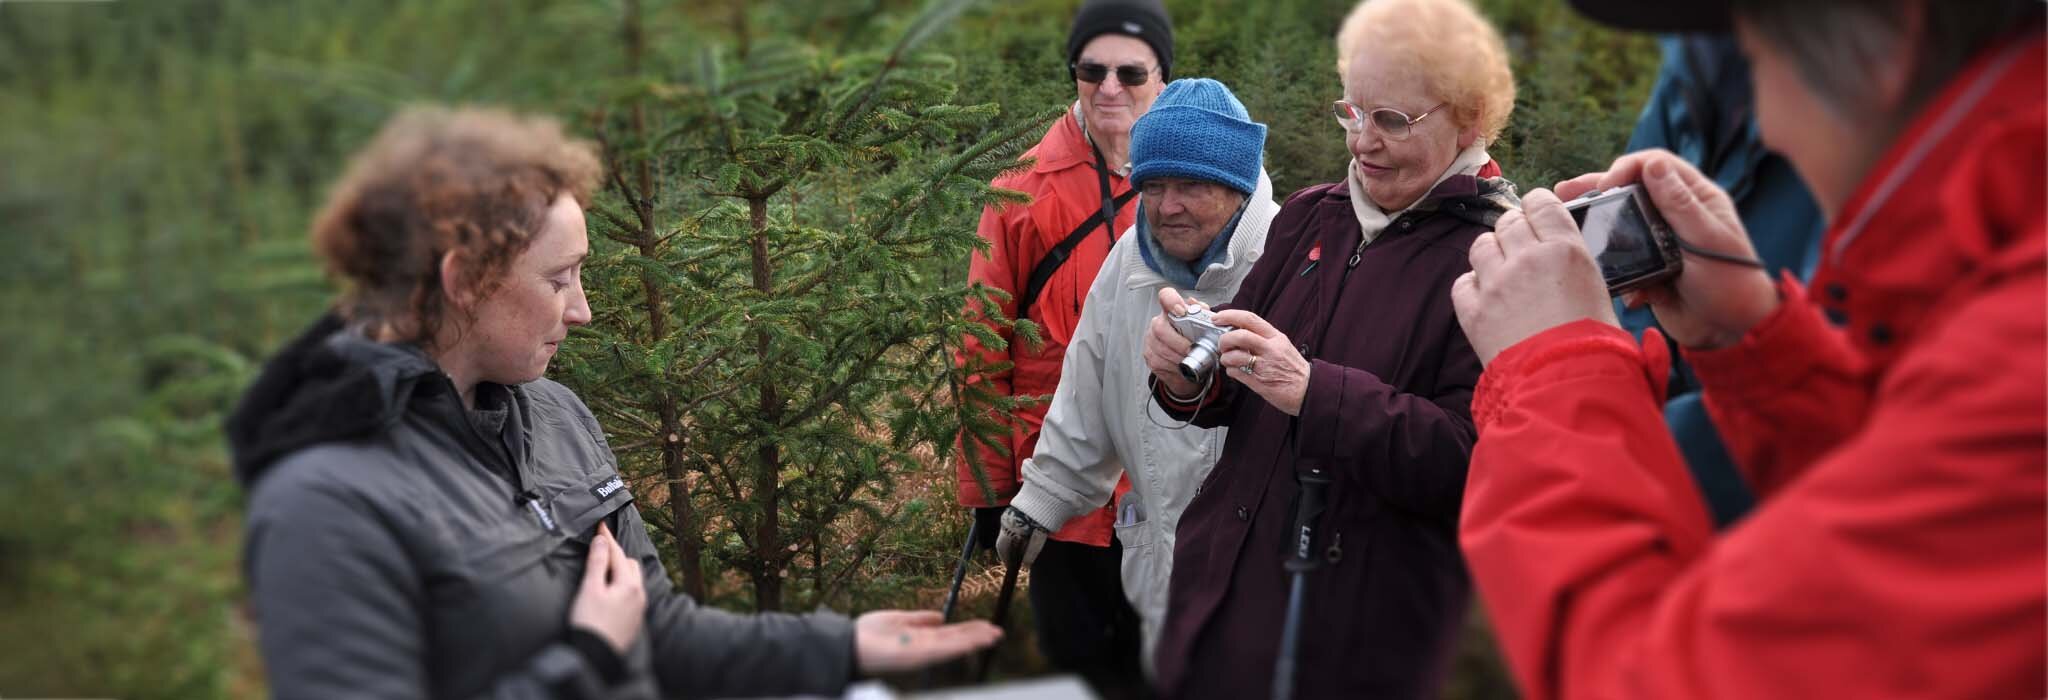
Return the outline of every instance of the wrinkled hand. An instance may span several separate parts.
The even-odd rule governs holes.
[[[934,611],[883,610],[860,615],[855,621],[855,651],[858,670],[867,675],[907,671],[949,660],[990,646],[1003,637],[1002,629],[979,619],[941,626],[941,613]]]
[[[1523,198],[1523,209],[1504,213],[1496,223],[1495,231],[1478,236],[1468,254],[1473,269],[1456,279],[1452,287],[1452,298],[1458,320],[1480,361],[1487,365],[1503,350],[1541,332],[1565,323],[1590,318],[1612,325],[1618,325],[1599,267],[1558,195],[1539,188]]]
[[[1623,301],[1631,307],[1649,303],[1666,335],[1689,348],[1717,348],[1733,345],[1781,304],[1769,274],[1761,270],[1688,256],[1680,276],[1624,295]],[[1592,189],[1607,189],[1639,181],[1675,233],[1686,242],[1701,249],[1753,259],[1757,256],[1730,197],[1709,178],[1678,156],[1662,149],[1622,155],[1606,172],[1586,174],[1558,184],[1557,195],[1572,199]]]
[[[1009,507],[1002,514],[1000,532],[995,543],[995,550],[1000,560],[1006,562],[1015,554],[1021,554],[1020,566],[1029,566],[1039,553],[1050,533],[1049,529],[1036,522],[1015,507]]]
[[[571,607],[569,621],[572,626],[588,630],[602,638],[623,656],[640,633],[644,618],[646,594],[639,562],[623,551],[605,524],[600,524],[598,532],[592,539],[583,580]]]
[[[1193,344],[1172,326],[1170,318],[1184,315],[1191,308],[1207,308],[1202,302],[1184,298],[1174,288],[1162,288],[1158,295],[1161,313],[1152,319],[1142,343],[1144,362],[1154,377],[1175,396],[1191,397],[1201,388],[1199,384],[1187,380],[1180,373],[1179,362],[1186,357]]]
[[[1213,319],[1217,324],[1230,326],[1235,329],[1223,335],[1218,343],[1220,365],[1228,376],[1255,392],[1276,408],[1291,416],[1298,416],[1306,393],[1311,366],[1287,337],[1264,319],[1249,311],[1234,309],[1217,313]]]

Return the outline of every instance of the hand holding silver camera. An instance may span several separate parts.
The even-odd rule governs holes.
[[[1219,343],[1222,336],[1235,328],[1213,322],[1213,313],[1207,309],[1193,308],[1183,315],[1170,318],[1172,325],[1184,337],[1191,341],[1192,346],[1185,358],[1179,364],[1179,370],[1183,377],[1192,382],[1201,382],[1202,378],[1214,369],[1220,356]]]

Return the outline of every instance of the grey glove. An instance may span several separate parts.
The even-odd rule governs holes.
[[[1036,522],[1015,507],[1008,507],[1003,513],[995,550],[1000,560],[1006,562],[1021,548],[1022,552],[1021,565],[1028,566],[1035,560],[1050,533],[1049,529]]]

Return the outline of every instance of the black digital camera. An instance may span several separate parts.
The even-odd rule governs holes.
[[[1578,225],[1590,252],[1598,263],[1611,296],[1617,296],[1634,289],[1669,279],[1681,273],[1683,257],[1675,232],[1667,225],[1644,190],[1632,184],[1603,191],[1592,191],[1564,204]]]

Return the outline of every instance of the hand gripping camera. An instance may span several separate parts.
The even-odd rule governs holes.
[[[1214,323],[1212,312],[1205,309],[1191,309],[1185,314],[1172,319],[1173,326],[1179,333],[1192,342],[1193,346],[1187,355],[1179,364],[1179,369],[1184,378],[1192,382],[1202,382],[1202,377],[1214,369],[1220,356],[1218,344],[1224,334],[1235,329],[1230,326]]]

